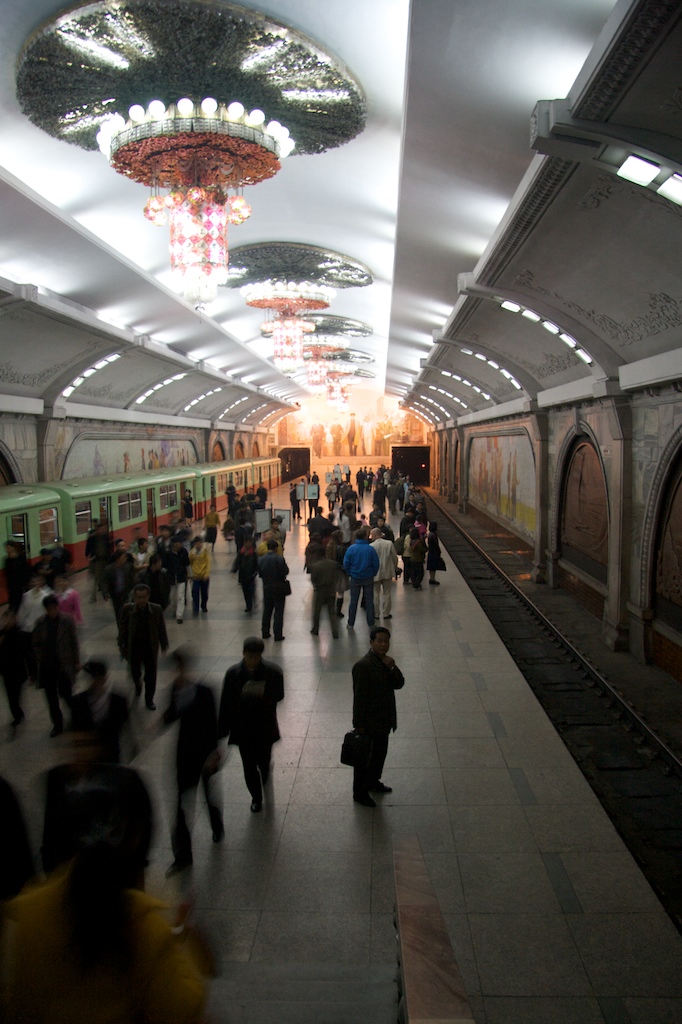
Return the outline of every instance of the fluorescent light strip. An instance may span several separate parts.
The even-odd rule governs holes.
[[[512,312],[517,312],[521,311],[522,315],[533,322],[540,322],[543,328],[553,335],[557,335],[567,346],[574,350],[577,356],[578,343],[568,334],[564,332],[552,321],[544,320],[536,313],[532,310],[526,308],[514,302],[505,301],[500,303],[501,308],[505,309]],[[592,357],[587,353],[585,349],[580,349],[581,354],[580,358],[590,366],[593,362]],[[682,204],[682,178],[680,178],[680,204]],[[497,365],[488,360],[489,365]],[[515,386],[521,387],[515,381]]]
[[[99,371],[120,358],[120,353],[112,353],[84,371],[77,377],[61,393],[62,397],[69,398],[76,388],[82,385],[87,379],[95,374]]]
[[[157,391],[171,384],[184,378],[188,374],[184,373],[178,373],[158,383],[138,397],[135,401],[135,404],[141,404],[145,402],[147,398],[154,394]]]

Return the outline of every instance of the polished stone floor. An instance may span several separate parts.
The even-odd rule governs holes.
[[[416,592],[399,582],[393,586],[392,652],[407,681],[398,695],[398,732],[391,738],[384,780],[394,788],[372,811],[351,802],[351,770],[339,765],[340,742],[351,721],[351,665],[368,650],[368,629],[361,617],[335,641],[324,618],[319,637],[310,636],[311,588],[303,567],[304,529],[296,524],[285,548],[294,593],[287,601],[283,644],[267,641],[265,655],[283,666],[286,695],[278,713],[283,740],[274,747],[274,780],[262,814],[252,814],[237,752],[231,749],[216,782],[225,809],[225,842],[213,844],[204,805],[196,805],[193,872],[168,881],[163,874],[172,859],[169,831],[173,794],[173,732],[156,729],[171,677],[167,664],[161,669],[156,714],[136,704],[133,713],[138,766],[153,794],[157,826],[147,888],[172,903],[188,890],[225,971],[233,976],[237,964],[346,966],[390,965],[394,960],[391,836],[417,832],[479,1024],[679,1024],[682,1020],[682,941],[480,608],[450,562],[439,586]],[[218,693],[226,667],[240,658],[243,637],[260,632],[259,615],[245,616],[241,591],[229,570],[235,550],[220,538],[216,548],[207,615],[178,625],[168,618],[171,645],[190,644],[197,651],[196,674]],[[43,696],[30,688],[24,697],[27,721],[13,742],[0,733],[0,772],[13,782],[24,804],[36,851],[40,841],[41,773],[66,751],[63,742],[48,739],[50,725]],[[132,693],[116,652],[112,606],[84,601],[83,654],[106,656],[116,685]],[[274,503],[287,501],[282,488]]]

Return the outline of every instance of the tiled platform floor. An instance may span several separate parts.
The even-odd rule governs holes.
[[[452,563],[439,586],[416,592],[399,582],[394,587],[391,652],[406,676],[406,686],[398,695],[399,730],[391,740],[384,778],[394,789],[373,811],[352,803],[350,770],[338,764],[339,746],[351,719],[351,665],[367,651],[368,630],[360,619],[334,642],[324,619],[318,639],[310,635],[311,587],[303,569],[304,530],[296,525],[286,547],[294,594],[287,601],[284,644],[266,643],[266,655],[283,665],[286,691],[279,715],[283,740],[275,747],[273,796],[261,815],[251,814],[237,751],[232,750],[218,778],[225,810],[226,841],[213,845],[202,805],[194,829],[195,865],[187,884],[222,963],[285,964],[371,965],[393,962],[391,836],[402,832],[417,832],[479,1024],[679,1024],[682,1020],[682,941]],[[244,615],[241,593],[229,570],[234,553],[218,540],[207,615],[180,626],[168,619],[171,644],[190,643],[198,650],[198,674],[218,692],[226,666],[239,659],[244,636],[259,632],[259,618]],[[173,789],[173,734],[150,729],[159,716],[137,705],[133,714],[139,751],[135,760],[153,793],[158,821],[147,888],[173,902],[182,883],[165,881],[164,872],[171,860],[169,829]],[[60,742],[48,739],[50,727],[43,695],[28,689],[24,700],[28,720],[13,743],[0,734],[0,772],[14,783],[23,800],[37,851],[41,812],[40,774],[61,752]],[[108,656],[116,683],[131,691],[117,654],[111,605],[84,603],[83,653]],[[164,665],[156,701],[161,711],[171,674]]]

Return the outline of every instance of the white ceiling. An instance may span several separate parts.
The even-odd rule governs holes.
[[[589,352],[603,356],[591,367],[539,346],[527,323],[510,327],[508,316],[484,298],[459,298],[458,276],[476,271],[469,284],[502,287],[497,271],[490,270],[505,225],[518,213],[520,198],[508,207],[525,173],[524,192],[537,187],[537,176],[552,158],[535,156],[529,145],[530,121],[536,101],[566,97],[614,7],[614,0],[349,0],[278,0],[268,3],[244,3],[304,32],[345,63],[367,93],[367,129],[349,144],[320,155],[289,157],[276,177],[247,191],[254,215],[243,226],[231,229],[231,245],[275,241],[301,242],[334,250],[366,264],[375,278],[371,287],[340,290],[328,312],[371,324],[375,335],[354,345],[372,353],[379,389],[404,397],[428,357],[421,382],[472,364],[455,342],[468,332],[492,361],[504,359],[526,395],[580,380],[587,374],[611,380],[634,355],[615,352],[596,318],[580,314],[600,301],[599,277],[584,268],[584,253],[594,241],[587,217],[577,225],[573,207],[604,171],[576,166],[568,192],[561,183],[561,211],[542,209],[543,225],[502,274],[508,290],[544,297],[547,316],[559,306]],[[100,153],[88,153],[47,136],[21,115],[15,95],[14,66],[22,44],[41,23],[64,8],[53,0],[0,0],[0,276],[11,299],[12,283],[36,285],[41,301],[3,307],[0,327],[1,364],[14,364],[0,379],[0,391],[15,394],[22,356],[16,343],[33,346],[32,362],[59,363],[64,379],[81,370],[98,346],[58,354],[41,344],[35,317],[45,317],[45,295],[66,319],[77,307],[121,328],[116,336],[128,357],[127,378],[142,347],[146,360],[133,374],[140,389],[169,374],[168,361],[194,369],[182,382],[145,404],[145,411],[182,415],[189,395],[203,393],[228,373],[236,396],[242,381],[252,386],[245,413],[263,404],[262,388],[287,401],[304,401],[306,393],[267,362],[258,311],[247,308],[239,292],[224,288],[202,316],[170,290],[166,230],[153,227],[142,215],[147,190],[113,173]],[[479,359],[477,380],[490,399],[462,386],[469,411],[501,403],[519,393]],[[113,382],[122,365],[112,366],[110,387],[74,399],[126,409],[135,397]],[[222,391],[192,411],[210,422],[224,409]],[[648,93],[660,79],[641,75],[638,114],[646,119]],[[21,393],[53,401],[53,393],[29,382]],[[647,5],[622,0],[613,18]],[[665,243],[674,249],[677,231],[669,217]],[[624,210],[613,205],[609,231],[615,231]],[[442,399],[451,415],[464,411],[459,403]],[[564,244],[578,262],[569,266],[561,255]],[[433,331],[443,332],[444,343],[434,346]],[[638,202],[627,193],[618,202]],[[672,348],[668,337],[657,351]],[[87,328],[97,334],[97,318]]]

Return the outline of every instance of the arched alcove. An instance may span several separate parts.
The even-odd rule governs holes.
[[[222,441],[216,440],[213,445],[211,457],[211,462],[219,462],[226,461],[225,450]]]
[[[252,446],[252,458],[260,458],[260,450],[258,441],[254,439]]]
[[[238,460],[245,458],[245,451],[243,443],[240,439],[235,442],[234,454],[234,458]]]
[[[562,483],[559,518],[559,540],[560,556],[563,564],[559,574],[559,583],[600,619],[603,613],[608,564],[608,497],[604,471],[595,446],[583,435],[574,441],[566,459]]]

